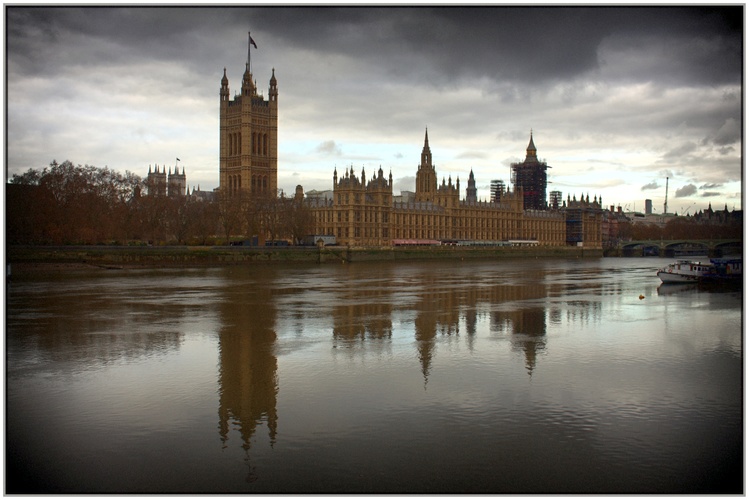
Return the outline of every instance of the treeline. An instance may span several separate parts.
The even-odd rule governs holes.
[[[9,244],[131,244],[135,243],[170,244],[226,244],[233,239],[248,239],[255,235],[270,235],[271,239],[301,240],[309,227],[309,213],[302,204],[284,197],[270,196],[261,199],[238,196],[223,199],[207,200],[184,196],[172,197],[147,195],[147,186],[142,178],[130,172],[122,174],[108,168],[76,165],[68,161],[59,164],[54,161],[41,171],[32,169],[20,175],[14,174],[6,187],[6,237]]]
[[[620,222],[618,228],[618,238],[626,240],[694,240],[743,239],[743,219],[700,220],[695,217],[674,217],[662,227],[654,224]]]

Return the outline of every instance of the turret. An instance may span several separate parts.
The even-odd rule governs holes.
[[[275,75],[275,67],[272,70],[272,76],[270,80],[269,87],[269,99],[271,103],[277,101],[278,93],[277,81]]]
[[[469,176],[468,183],[466,190],[466,202],[471,203],[477,203],[477,192],[473,170],[471,169]]]
[[[228,79],[226,73],[226,68],[224,68],[223,76],[221,80],[220,97],[220,102],[228,102],[229,98],[229,92]]]

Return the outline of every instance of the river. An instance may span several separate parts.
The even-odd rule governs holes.
[[[6,493],[89,493],[741,493],[743,489],[743,421],[742,290],[705,289],[690,285],[661,285],[654,272],[669,260],[656,258],[399,262],[134,270],[58,270],[14,275],[6,290]]]

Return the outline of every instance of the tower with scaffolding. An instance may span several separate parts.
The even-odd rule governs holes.
[[[492,180],[490,186],[490,203],[499,203],[506,191],[506,187],[503,180]]]
[[[522,162],[512,164],[512,181],[516,190],[521,189],[523,193],[523,208],[527,210],[544,210],[547,208],[546,199],[547,175],[545,170],[550,167],[544,162],[538,160],[536,148],[533,141],[532,131],[531,131],[529,144],[526,151],[526,159]]]
[[[555,190],[550,192],[549,200],[549,208],[553,210],[557,210],[562,208],[563,202],[562,195],[562,191]]]
[[[565,212],[566,231],[566,243],[570,246],[596,247],[600,245],[602,234],[602,202],[600,198],[596,198],[591,202],[588,195],[584,197],[581,195],[579,201],[574,196],[571,200],[568,195]]]

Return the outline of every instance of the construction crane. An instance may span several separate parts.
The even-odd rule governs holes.
[[[666,190],[664,202],[664,209],[663,211],[664,215],[667,214],[667,206],[668,194],[668,182],[669,178],[667,176],[666,181]]]

